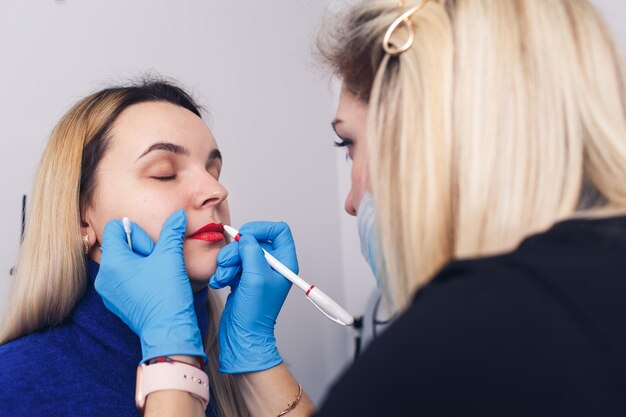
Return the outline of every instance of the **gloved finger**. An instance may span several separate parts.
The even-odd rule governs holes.
[[[159,253],[172,252],[178,252],[182,254],[183,248],[183,241],[186,228],[187,218],[184,210],[178,210],[168,217],[168,218],[164,223],[161,230],[159,238],[155,246],[154,251]]]
[[[239,251],[242,262],[242,267],[243,273],[249,273],[266,276],[271,275],[271,269],[265,258],[261,247],[255,238],[251,235],[242,235],[239,242]]]
[[[223,247],[218,254],[217,258],[217,262],[218,266],[228,267],[231,266],[241,265],[241,259],[239,255],[238,242],[234,241]]]
[[[238,242],[232,242],[222,248],[218,254],[217,259],[218,268],[221,267],[225,268],[241,266],[242,261],[239,253]],[[272,249],[271,243],[265,242],[260,242],[259,245],[264,249],[268,251]]]
[[[241,265],[231,267],[218,267],[215,273],[211,278],[209,282],[209,286],[214,289],[219,289],[228,286],[232,287],[237,285],[241,275]]]
[[[233,286],[231,282],[234,278],[238,278],[242,270],[242,261],[239,253],[238,242],[233,242],[221,249],[217,258],[218,265],[215,273],[211,279],[209,284],[211,287],[216,289],[228,286]],[[271,250],[271,244],[264,242],[259,244],[263,248],[266,250]]]
[[[129,257],[136,256],[131,250],[127,243],[125,231],[121,220],[114,219],[107,222],[105,226],[102,241],[101,249],[103,253],[103,256],[110,257]]]
[[[256,221],[247,223],[241,227],[239,231],[241,235],[248,234],[254,236],[258,242],[271,242],[273,250],[287,245],[294,246],[294,240],[290,229],[287,223],[283,222]]]
[[[232,286],[231,281],[236,278],[241,272],[241,259],[239,255],[238,242],[231,242],[231,243],[223,247],[218,254],[217,259],[217,268],[214,275],[210,278],[209,287],[216,289],[223,288],[227,286]]]
[[[131,222],[131,240],[132,246],[134,251],[144,256],[150,255],[154,249],[155,244],[150,236],[135,222]]]
[[[253,236],[260,242],[266,242],[270,241],[271,245],[271,249],[266,248],[270,253],[278,259],[296,274],[300,271],[299,270],[295,245],[292,234],[288,225],[284,222],[268,222],[258,221],[245,224],[240,230],[240,234],[243,236],[247,234]]]

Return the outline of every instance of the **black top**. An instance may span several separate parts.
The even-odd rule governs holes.
[[[451,263],[442,270],[429,285],[419,291],[409,309],[378,338],[332,388],[317,416],[499,416],[626,416],[626,217],[613,217],[607,219],[567,221],[556,225],[548,231],[528,238],[513,252],[505,255]]]

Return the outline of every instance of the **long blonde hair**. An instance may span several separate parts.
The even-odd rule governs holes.
[[[547,229],[560,219],[602,208],[626,209],[626,77],[622,57],[603,20],[587,0],[432,0],[410,18],[415,39],[411,48],[395,58],[383,53],[382,41],[388,27],[402,12],[397,0],[365,1],[349,10],[328,37],[322,38],[322,53],[343,79],[345,87],[368,105],[368,146],[371,187],[376,203],[377,220],[385,269],[383,282],[396,306],[405,308],[415,291],[427,283],[440,268],[451,259],[484,256],[512,250],[528,235]],[[408,35],[406,24],[391,39],[398,45],[403,44]],[[425,0],[407,1],[408,8]]]
[[[184,107],[201,117],[200,108],[181,88],[161,81],[149,81],[134,86],[111,88],[93,94],[80,101],[62,118],[53,131],[40,163],[32,194],[32,200],[22,245],[20,249],[12,293],[0,336],[0,345],[47,326],[59,324],[73,309],[81,297],[86,285],[86,263],[80,234],[81,214],[90,202],[97,185],[96,175],[98,163],[107,149],[111,126],[119,114],[130,105],[148,101],[165,101]],[[210,289],[207,303],[210,319],[205,345],[209,361],[207,369],[213,394],[212,398],[219,416],[247,416],[248,412],[239,389],[232,376],[219,373],[217,333],[222,301]],[[50,219],[54,219],[55,228],[49,227]]]

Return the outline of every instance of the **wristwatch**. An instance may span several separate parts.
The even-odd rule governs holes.
[[[209,382],[207,374],[200,369],[188,364],[178,361],[168,361],[148,365],[141,363],[137,369],[136,390],[135,402],[139,411],[143,413],[147,396],[153,392],[165,390],[176,390],[188,392],[196,398],[200,400],[205,410],[209,401]]]

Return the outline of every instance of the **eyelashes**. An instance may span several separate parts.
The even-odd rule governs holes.
[[[151,177],[154,179],[160,181],[171,181],[176,179],[176,175],[172,175],[168,176],[159,176]]]
[[[339,138],[334,141],[334,146],[338,148],[342,148],[346,150],[345,154],[346,160],[347,161],[351,159],[351,155],[350,152],[351,148],[354,143],[354,141],[353,140],[339,137]]]
[[[177,179],[178,178],[176,174],[172,174],[174,175],[164,176],[155,176],[149,177],[152,179],[163,182],[172,181]],[[208,171],[208,173],[218,181],[219,181],[220,176],[220,172],[214,172]]]
[[[219,181],[222,168],[221,158],[208,160],[204,165],[202,170],[193,160],[189,162],[185,161],[164,159],[155,161],[155,163],[147,165],[143,174],[145,179],[161,182],[167,182],[178,181],[185,182],[188,177],[198,177],[204,171],[216,180]]]
[[[350,139],[339,138],[339,139],[334,141],[334,146],[339,148],[343,148],[351,146],[354,142]]]

